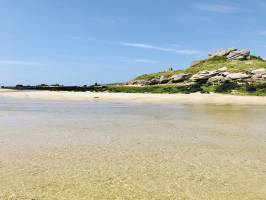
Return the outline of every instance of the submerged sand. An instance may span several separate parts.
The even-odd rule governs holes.
[[[206,98],[201,95],[188,95],[190,102],[202,102],[202,104],[190,104],[186,105],[178,102],[184,102],[180,95],[168,95],[108,94],[53,92],[14,92],[10,91],[1,93],[0,102],[0,200],[97,200],[101,199],[142,200],[206,200],[210,199],[221,200],[266,200],[266,133],[265,128],[266,114],[266,106],[234,105],[220,105],[206,104]],[[236,104],[231,98],[226,96],[228,102]],[[101,99],[93,99],[97,95]],[[240,103],[247,103],[246,99]],[[163,104],[158,102],[168,102]]]
[[[199,93],[187,94],[159,94],[137,93],[111,93],[105,92],[101,93],[91,92],[83,92],[45,91],[25,91],[0,89],[0,97],[8,97],[28,99],[35,99],[58,100],[92,100],[118,102],[130,102],[153,103],[167,103],[190,104],[202,104],[233,105],[266,105],[266,97],[254,96],[240,96],[221,94],[203,94]]]

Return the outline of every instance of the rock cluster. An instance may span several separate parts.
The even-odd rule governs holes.
[[[230,82],[234,82],[239,84],[250,83],[266,83],[266,69],[264,68],[256,69],[252,71],[244,72],[233,73],[228,71],[226,67],[224,67],[217,70],[210,71],[208,70],[201,71],[195,74],[185,73],[175,74],[171,76],[166,76],[156,77],[149,80],[137,80],[129,81],[128,84],[133,85],[150,85],[167,84],[190,85],[195,83],[197,84],[210,83],[216,84]],[[209,59],[203,61],[206,62],[214,58],[218,57],[222,57],[228,60],[232,60],[232,64],[236,60],[250,60],[245,62],[245,64],[249,64],[253,67],[252,57],[250,54],[250,50],[244,49],[229,48],[227,49],[222,49],[209,53]],[[192,67],[202,62],[201,60],[193,61]],[[263,61],[262,59],[258,57],[258,60]],[[239,69],[240,72],[244,70]],[[225,59],[221,59],[222,62]],[[241,68],[241,66],[238,67]]]
[[[225,57],[230,60],[246,60],[250,59],[250,50],[245,49],[239,50],[234,48],[230,48],[228,49],[222,49],[209,53],[209,58],[220,57]]]
[[[170,84],[175,84],[175,83],[187,85],[198,83],[202,84],[203,83],[210,83],[215,84],[229,82],[235,82],[240,84],[243,83],[266,83],[266,69],[264,68],[258,69],[248,72],[242,72],[234,73],[228,72],[226,67],[224,67],[214,71],[206,71],[208,70],[201,71],[193,75],[188,73],[178,74],[168,77],[162,76],[159,78],[154,78],[150,80],[137,80],[129,81],[128,84],[133,85],[147,85]]]

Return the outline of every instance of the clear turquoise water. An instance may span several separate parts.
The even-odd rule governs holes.
[[[155,104],[113,103],[74,101],[17,100],[8,98],[0,98],[0,199],[120,199],[266,199],[266,106],[214,106]]]

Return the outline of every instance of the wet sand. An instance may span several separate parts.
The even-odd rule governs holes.
[[[149,200],[158,199],[193,200],[226,200],[230,199],[239,200],[266,200],[266,106],[234,105],[216,105],[171,103],[163,104],[156,102],[125,101],[110,99],[106,101],[79,101],[65,100],[70,93],[56,98],[47,97],[43,99],[28,97],[29,92],[25,92],[21,97],[11,98],[1,94],[0,101],[0,200],[8,200],[80,200],[119,199],[128,200],[145,199]],[[49,95],[48,91],[41,94]]]
[[[164,103],[191,104],[204,104],[227,105],[266,105],[266,97],[252,96],[238,96],[222,94],[202,94],[198,93],[188,94],[159,94],[137,93],[112,93],[104,92],[106,93],[84,92],[66,92],[62,91],[58,92],[52,91],[24,91],[0,89],[0,97],[7,97],[27,99],[35,99],[58,100],[83,100],[90,101],[92,100],[112,102],[125,102],[132,103],[130,102],[151,103]]]

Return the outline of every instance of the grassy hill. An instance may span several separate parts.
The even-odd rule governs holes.
[[[231,72],[244,72],[251,71],[255,69],[264,68],[266,68],[266,61],[260,58],[261,57],[251,56],[251,60],[229,60],[225,58],[227,57],[215,57],[211,59],[207,59],[199,61],[195,64],[183,70],[169,71],[141,75],[135,78],[135,80],[150,80],[150,79],[162,76],[166,76],[167,77],[171,76],[175,74],[186,73],[190,73],[195,74],[201,71],[206,70],[211,71],[216,70],[223,67],[227,67],[228,71]]]
[[[236,80],[236,82],[227,82],[219,84],[212,84],[208,83],[187,85],[170,84],[162,85],[147,85],[139,86],[141,85],[131,86],[124,85],[122,86],[110,86],[104,90],[115,92],[121,92],[134,93],[138,92],[143,93],[147,92],[150,93],[188,93],[197,92],[208,93],[212,92],[217,93],[222,93],[242,95],[247,95],[266,96],[266,84],[264,81],[263,83],[257,82],[249,84],[238,84]],[[177,74],[188,73],[192,74],[196,74],[199,72],[207,70],[208,71],[214,71],[218,69],[226,67],[227,68],[226,72],[233,73],[241,72],[247,74],[256,69],[266,68],[266,61],[259,57],[251,55],[248,59],[242,60],[231,60],[223,56],[215,56],[211,58],[194,62],[194,64],[186,69],[180,70],[167,71],[155,73],[140,75],[133,80],[142,80],[149,81],[155,78],[158,78],[162,76],[167,77]]]

